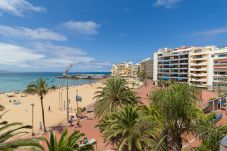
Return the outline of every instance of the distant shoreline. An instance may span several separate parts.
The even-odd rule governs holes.
[[[15,73],[9,72],[11,73],[0,73],[0,84],[1,82],[0,89],[0,93],[8,93],[20,91],[21,92],[26,89],[26,85],[37,80],[38,78],[42,78],[46,80],[49,86],[49,87],[56,86],[54,87],[65,86],[66,84],[66,79],[62,78],[57,78],[63,76],[63,73],[57,72],[13,72]],[[68,80],[69,84],[69,86],[73,86],[78,85],[87,84],[95,82],[98,80],[101,80],[100,76],[104,75],[108,75],[111,73],[109,72],[85,72],[81,73],[77,72],[71,72],[68,74],[77,76],[80,75],[87,75],[84,77],[78,78],[72,78]],[[93,78],[95,77],[89,78],[86,77],[88,75],[96,75],[99,77],[97,78]]]
[[[55,78],[66,79],[76,79],[74,80],[81,79],[92,80],[92,79],[96,80],[103,79],[110,77],[110,74],[74,74],[76,75],[59,76]]]

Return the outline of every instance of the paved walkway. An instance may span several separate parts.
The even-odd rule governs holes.
[[[60,124],[55,128],[57,128],[55,131],[58,138],[65,127],[67,127],[69,131],[69,133],[71,133],[75,130],[78,130],[85,134],[85,136],[89,139],[93,139],[97,140],[97,143],[95,147],[97,147],[98,150],[105,151],[113,149],[113,146],[109,145],[108,145],[105,143],[99,130],[96,126],[98,122],[98,120],[94,118],[95,117],[92,114],[88,115],[90,119],[86,119],[86,118],[80,121],[81,128],[75,128],[75,126],[77,122],[73,122],[74,127],[69,127],[69,124],[66,123]],[[147,84],[140,87],[137,91],[138,96],[140,96],[142,104],[148,105],[150,103],[149,96],[151,92],[154,88],[153,83],[152,81],[147,81]],[[191,135],[184,136],[187,138],[189,144],[184,143],[184,146],[185,148],[189,146],[191,147],[195,147],[199,145],[200,143],[198,140],[194,139],[195,138]],[[209,91],[203,90],[202,96],[203,103],[205,103],[207,102],[209,98],[215,97],[218,94]],[[224,118],[226,119],[224,122],[222,121],[219,122],[223,124],[227,122],[227,117]]]

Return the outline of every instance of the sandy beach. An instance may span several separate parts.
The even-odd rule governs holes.
[[[9,122],[21,122],[25,124],[32,125],[32,108],[31,104],[34,104],[34,130],[37,131],[39,130],[39,124],[42,120],[41,107],[40,98],[36,95],[28,95],[25,97],[21,97],[26,95],[22,93],[16,94],[12,93],[8,93],[8,95],[14,94],[14,97],[8,97],[6,92],[6,94],[0,94],[0,104],[7,108],[3,111],[9,111],[3,116],[2,120],[5,120]],[[46,126],[49,127],[54,126],[65,121],[66,121],[66,110],[63,108],[66,108],[66,87],[63,87],[61,95],[62,101],[59,101],[59,88],[55,90],[51,90],[44,98],[44,104],[45,116]],[[82,102],[79,102],[79,107],[87,107],[95,102],[94,97],[98,87],[102,87],[102,82],[101,80],[94,83],[74,86],[69,86],[69,101],[70,99],[69,107],[71,115],[75,115],[77,106],[75,99],[78,90],[78,95],[82,97]],[[132,86],[130,83],[134,80],[130,79],[127,79],[131,88]],[[20,102],[20,104],[14,105],[14,99],[16,102]],[[138,83],[135,87],[142,85],[142,83]],[[51,111],[47,110],[50,105]]]
[[[24,97],[21,96],[25,94],[19,93],[21,94],[13,94],[16,96],[12,97],[9,97],[5,94],[0,94],[0,99],[1,105],[2,105],[6,108],[5,111],[10,110],[3,116],[2,120],[6,120],[9,122],[22,122],[22,123],[31,125],[32,123],[32,109],[31,104],[33,103],[35,105],[34,110],[34,128],[36,132],[39,128],[39,124],[42,120],[41,111],[41,106],[39,97],[36,95],[26,95],[28,96]],[[64,110],[64,102],[66,102],[66,88],[63,88],[62,95],[62,100],[60,103],[59,98],[59,89],[53,90],[48,93],[44,98],[45,119],[47,128],[48,127],[52,126],[66,120],[66,110]],[[98,87],[102,86],[101,80],[97,82],[91,84],[87,84],[75,86],[70,86],[69,89],[69,96],[70,102],[69,106],[71,114],[75,113],[76,111],[76,101],[75,101],[77,90],[79,95],[80,96],[82,97],[82,102],[79,102],[79,107],[85,107],[93,103],[94,103],[94,94]],[[22,104],[15,105],[13,102],[14,100],[18,101]],[[49,113],[48,109],[49,105],[51,109]],[[62,109],[58,108],[62,107]]]

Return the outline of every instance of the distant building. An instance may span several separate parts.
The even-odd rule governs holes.
[[[141,66],[142,65],[138,63],[134,65],[133,66],[133,77],[136,78],[140,75],[137,74],[139,74]]]
[[[126,62],[128,63],[113,64],[112,67],[111,72],[111,76],[127,77],[133,77],[133,63],[131,62]]]
[[[142,60],[140,64],[141,64],[141,71],[144,71],[146,75],[147,78],[149,79],[153,79],[153,60],[151,58],[147,58],[147,59]]]

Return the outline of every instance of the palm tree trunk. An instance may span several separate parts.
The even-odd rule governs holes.
[[[43,101],[43,97],[42,96],[40,97],[41,103],[42,112],[42,116],[43,126],[44,132],[47,132],[45,123],[45,119],[44,110]]]
[[[175,140],[173,142],[173,151],[181,151],[182,149],[182,141],[181,136],[176,136],[178,137],[174,138]]]

